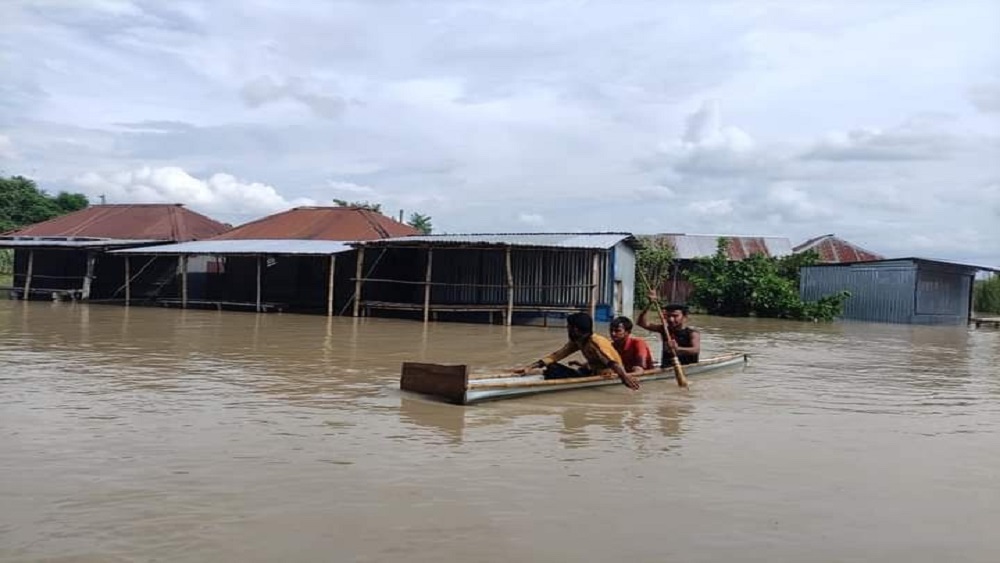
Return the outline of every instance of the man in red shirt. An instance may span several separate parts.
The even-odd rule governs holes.
[[[646,370],[653,369],[654,365],[650,349],[644,340],[632,336],[633,323],[628,317],[620,316],[613,319],[610,324],[610,334],[614,347],[621,357],[623,367],[630,373],[641,373]]]

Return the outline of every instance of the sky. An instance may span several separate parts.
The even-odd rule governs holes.
[[[44,190],[82,192],[94,203],[175,202],[234,225],[299,205],[331,205],[333,198],[379,202],[387,214],[430,214],[436,232],[608,231],[781,236],[795,244],[830,233],[887,257],[923,257],[1000,267],[1000,2],[955,0],[721,1],[694,0],[597,2],[573,1],[217,0],[213,1],[77,0],[2,0],[0,12],[0,174],[31,176]]]

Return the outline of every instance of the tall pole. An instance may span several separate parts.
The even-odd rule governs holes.
[[[426,323],[429,319],[429,310],[431,291],[432,267],[433,249],[428,246],[426,254],[426,266],[424,292],[424,297],[423,320]]]
[[[22,299],[26,300],[30,300],[30,292],[33,273],[34,251],[29,249],[28,258],[28,262],[26,276],[23,291]]]
[[[124,285],[125,289],[125,305],[130,306],[130,258],[127,254],[124,259],[124,269],[125,281]]]
[[[83,281],[81,291],[81,300],[89,300],[93,281],[96,256],[93,252],[88,251],[87,254],[85,275]]]
[[[353,316],[358,318],[360,310],[361,295],[363,279],[362,278],[363,274],[364,256],[365,247],[361,246],[358,251],[356,267],[355,286],[353,310]]]
[[[597,251],[594,251],[592,261],[592,267],[591,292],[589,312],[592,318],[596,316],[596,308],[599,296],[599,281],[600,277],[599,260],[599,255]]]
[[[187,274],[188,268],[188,255],[181,255],[181,269],[182,303],[182,308],[186,308],[188,299],[188,278]]]
[[[258,254],[256,262],[256,310],[259,314],[261,311],[262,282],[262,256]]]
[[[336,254],[330,254],[328,284],[327,307],[327,313],[328,317],[332,317],[334,312],[334,296],[335,274],[335,270]]]
[[[512,256],[511,247],[507,245],[505,254],[507,286],[507,308],[505,321],[505,325],[510,326],[512,325],[512,318],[514,302],[514,279],[512,269]]]

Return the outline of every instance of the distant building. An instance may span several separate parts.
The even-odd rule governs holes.
[[[0,248],[15,248],[14,280],[11,295],[20,299],[67,297],[95,300],[121,299],[128,275],[124,258],[108,254],[111,250],[146,246],[207,238],[225,232],[229,226],[187,209],[179,204],[111,204],[93,206],[8,233],[0,238]],[[150,291],[171,280],[176,270],[176,264],[162,262],[148,265],[144,272]]]
[[[300,207],[274,214],[245,224],[209,239],[190,243],[126,250],[116,254],[148,260],[160,257],[172,257],[181,263],[179,281],[169,290],[145,300],[165,305],[270,311],[323,312],[329,315],[345,310],[349,304],[356,250],[346,243],[419,234],[416,229],[365,207]],[[185,265],[204,260],[208,270],[205,276],[192,275]]]
[[[505,324],[539,322],[547,323],[550,316],[561,319],[570,312],[588,311],[599,321],[607,321],[617,314],[632,314],[635,270],[634,237],[627,233],[511,233],[431,235],[366,241],[355,244],[359,251],[354,269],[353,314],[357,316],[378,312],[427,320],[502,320]]]
[[[814,301],[824,296],[846,290],[852,294],[846,301],[842,318],[846,319],[892,323],[958,325],[967,323],[971,315],[972,294],[975,275],[979,270],[997,271],[990,268],[919,258],[901,258],[873,261],[809,266],[801,269],[800,294],[803,300]]]
[[[662,299],[676,303],[687,303],[693,290],[692,286],[685,276],[684,270],[693,265],[694,260],[714,256],[718,247],[718,239],[723,238],[727,239],[727,255],[730,260],[736,261],[745,259],[754,254],[761,254],[768,257],[779,257],[793,254],[790,240],[784,237],[749,236],[729,235],[707,235],[667,234],[645,235],[636,236],[639,241],[667,245],[673,249],[675,254],[674,266],[669,279],[662,284],[658,291]]]
[[[793,252],[797,254],[811,250],[817,252],[821,263],[847,263],[883,260],[885,257],[844,240],[832,234],[828,234],[810,239],[793,248]]]

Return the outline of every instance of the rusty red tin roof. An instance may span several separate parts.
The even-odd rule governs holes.
[[[245,224],[212,238],[216,240],[253,239],[283,239],[348,241],[371,240],[421,234],[417,229],[394,220],[377,212],[357,207],[300,207],[278,213]]]
[[[180,204],[107,204],[92,206],[8,233],[9,236],[62,237],[87,237],[129,240],[159,240],[179,242],[203,239],[225,232],[229,226],[185,208]]]
[[[810,250],[816,251],[819,255],[821,263],[865,262],[883,260],[884,256],[872,252],[839,238],[832,234],[828,234],[810,239],[795,247],[793,252],[798,253]]]

